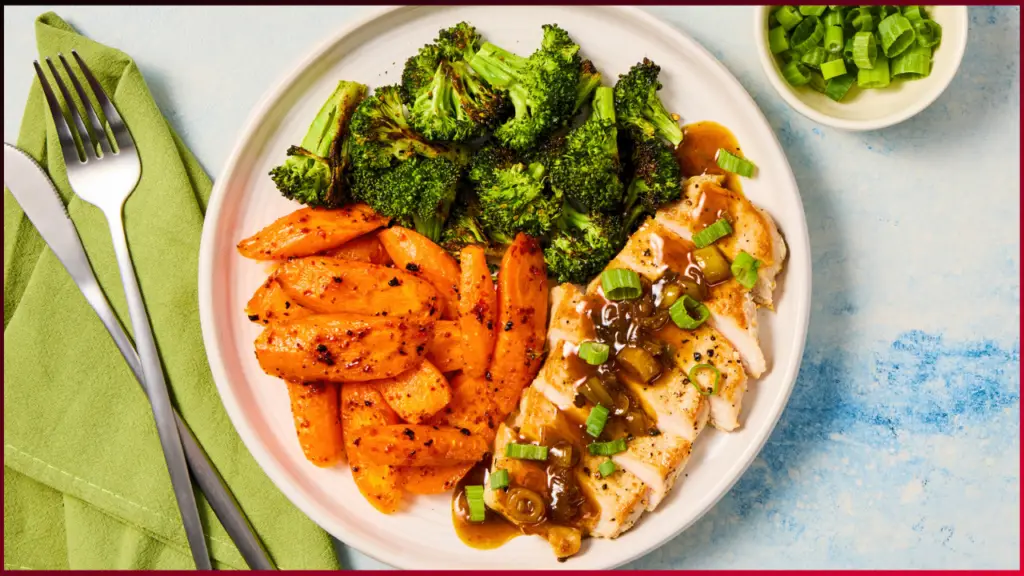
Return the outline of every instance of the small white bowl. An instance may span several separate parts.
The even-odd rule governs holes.
[[[968,12],[966,6],[926,6],[928,17],[934,20],[942,27],[942,40],[933,55],[932,71],[926,78],[913,80],[895,80],[885,89],[852,90],[850,95],[840,103],[806,86],[793,88],[783,77],[776,59],[771,53],[767,44],[769,7],[757,6],[754,12],[754,34],[760,61],[771,84],[788,104],[803,115],[822,124],[845,130],[860,131],[879,129],[894,125],[915,115],[933,103],[951,82],[959,66],[966,48],[968,21]]]

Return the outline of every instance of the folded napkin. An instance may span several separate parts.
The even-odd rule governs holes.
[[[4,194],[4,567],[41,569],[194,568],[147,400],[110,338],[54,255],[45,245],[8,191]],[[336,569],[338,564],[328,535],[289,503],[258,467],[236,433],[222,407],[205,358],[197,310],[197,261],[205,204],[212,184],[157,108],[135,63],[128,55],[85,38],[53,13],[43,14],[35,24],[40,57],[78,50],[113,100],[135,137],[142,164],[142,179],[124,208],[127,236],[175,405],[214,462],[277,564],[286,569]],[[130,323],[107,225],[99,210],[74,197],[67,180],[58,141],[37,81],[30,92],[17,144],[46,167],[67,204],[99,280],[125,327]],[[246,568],[246,564],[201,495],[199,505],[215,567]],[[31,74],[30,62],[24,62],[24,74]]]

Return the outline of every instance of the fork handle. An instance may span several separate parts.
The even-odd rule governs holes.
[[[162,366],[156,347],[148,315],[138,285],[125,235],[122,218],[122,205],[106,213],[112,241],[119,268],[136,344],[159,438],[193,558],[197,569],[212,569],[204,533],[190,479],[181,439],[176,425]]]

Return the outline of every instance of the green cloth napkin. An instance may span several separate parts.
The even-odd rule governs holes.
[[[61,569],[194,568],[147,400],[104,328],[51,251],[45,245],[7,189],[4,196],[4,568]],[[43,14],[35,24],[40,57],[78,50],[113,100],[134,136],[142,161],[142,179],[124,208],[127,236],[175,405],[200,440],[280,569],[337,569],[338,564],[329,536],[292,505],[265,476],[239,438],[222,407],[205,358],[197,309],[197,261],[205,205],[212,183],[159,111],[134,61],[126,54],[84,38],[54,13]],[[37,81],[29,96],[17,144],[47,168],[67,204],[99,280],[125,327],[130,325],[108,229],[99,210],[72,195],[56,136]],[[199,507],[215,567],[243,569],[247,566],[201,494]],[[29,62],[24,62],[24,74],[33,73]]]

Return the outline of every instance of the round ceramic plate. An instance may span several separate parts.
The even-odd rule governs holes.
[[[297,67],[258,107],[217,182],[207,212],[200,257],[199,294],[202,327],[211,369],[227,411],[244,442],[270,478],[308,516],[343,542],[385,563],[402,568],[542,568],[603,569],[623,564],[653,549],[691,525],[725,494],[756,456],[782,412],[797,375],[807,330],[811,276],[807,228],[797,187],[784,153],[761,112],[734,77],[694,40],[637,9],[606,7],[530,7],[412,7],[377,11],[344,29]],[[346,466],[319,470],[304,459],[294,433],[286,387],[260,370],[253,353],[253,341],[261,330],[242,313],[246,302],[268,273],[268,264],[245,260],[234,250],[237,242],[299,206],[282,198],[266,173],[283,160],[286,148],[301,139],[314,115],[339,79],[357,80],[375,87],[399,81],[404,60],[434,38],[438,30],[464,20],[473,23],[489,41],[526,55],[539,44],[542,23],[557,23],[565,27],[609,82],[646,56],[662,66],[662,100],[686,122],[716,120],[733,131],[744,150],[760,167],[757,177],[743,183],[747,195],[775,218],[788,243],[790,253],[777,295],[777,312],[761,312],[761,334],[771,370],[752,386],[744,402],[743,427],[730,435],[709,429],[700,437],[682,480],[656,512],[645,515],[634,528],[616,540],[588,540],[577,557],[558,564],[546,543],[538,537],[520,537],[495,550],[475,550],[461,543],[451,526],[449,496],[409,497],[403,511],[392,515],[379,514],[359,493]]]

